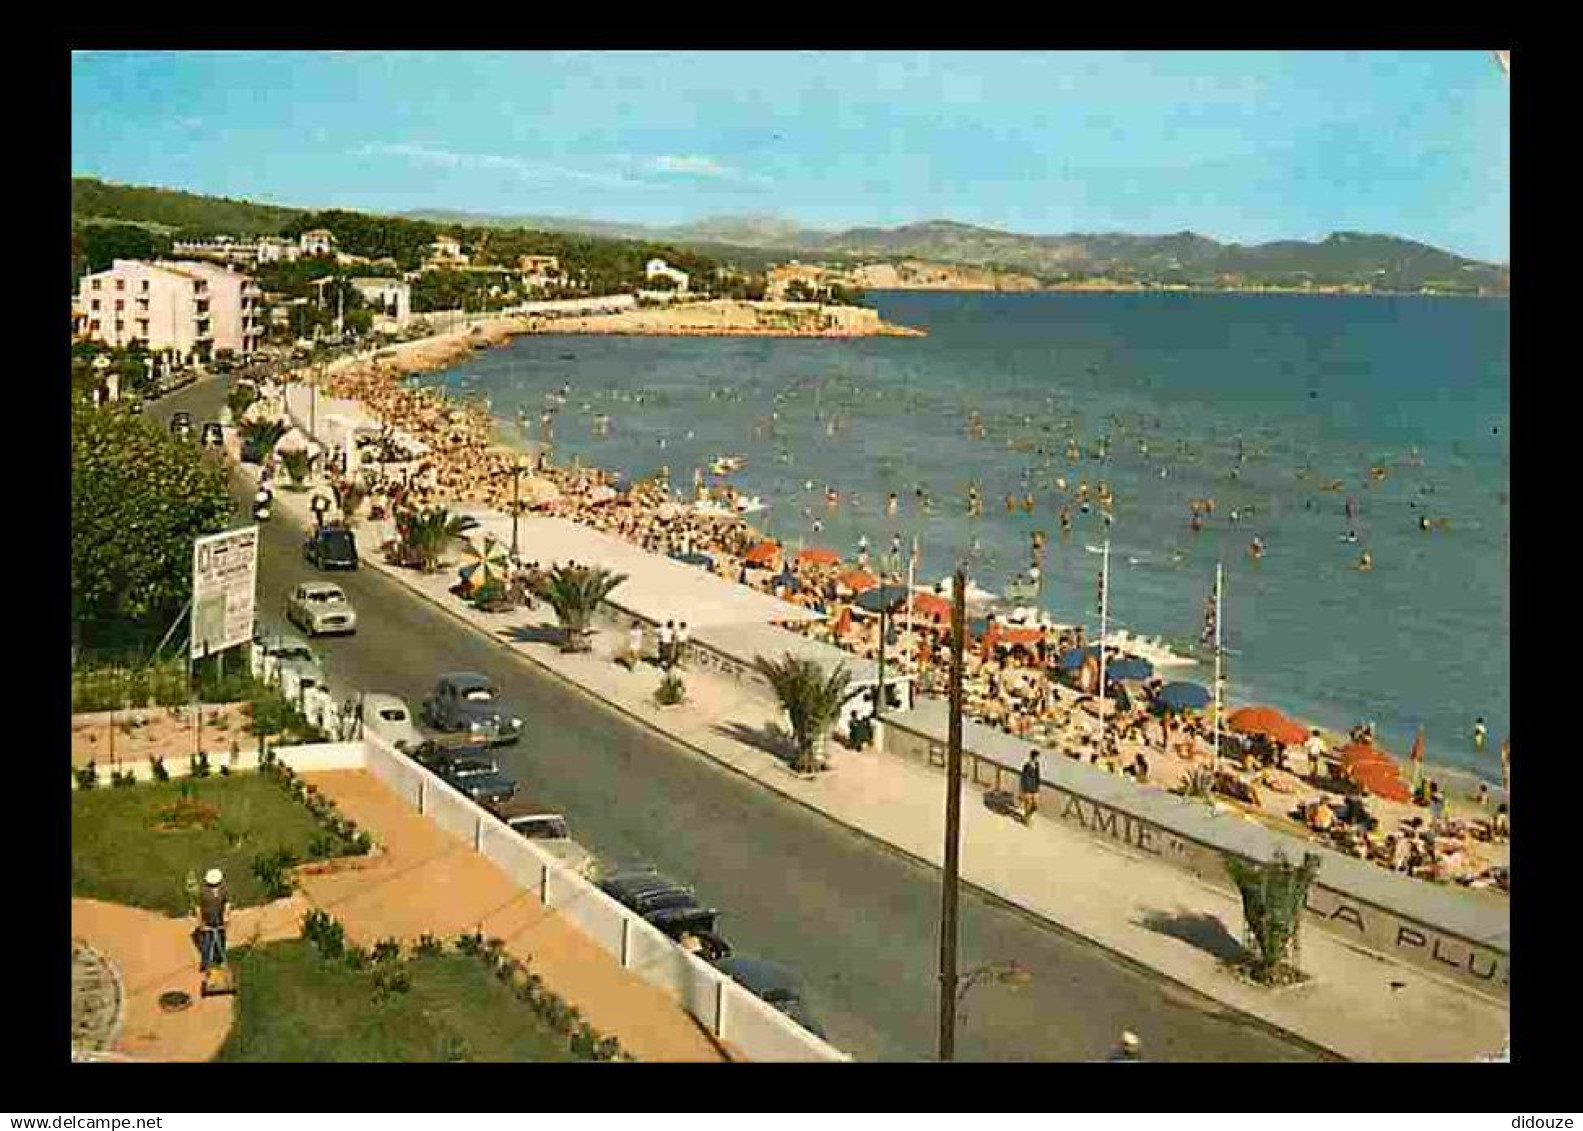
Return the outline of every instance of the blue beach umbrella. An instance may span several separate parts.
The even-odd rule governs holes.
[[[864,611],[877,614],[881,612],[895,613],[905,606],[909,591],[903,586],[886,584],[867,590],[857,596],[854,602],[856,606]]]
[[[1107,664],[1106,671],[1107,678],[1122,681],[1133,681],[1146,680],[1155,673],[1152,663],[1140,657],[1125,656]]]
[[[1190,682],[1179,681],[1165,684],[1156,695],[1156,702],[1167,709],[1175,711],[1188,710],[1199,710],[1208,706],[1212,698],[1210,692],[1200,685]]]
[[[1083,663],[1088,656],[1097,654],[1097,646],[1090,646],[1083,648],[1073,648],[1064,653],[1060,658],[1060,668],[1065,671],[1076,671],[1080,669]]]

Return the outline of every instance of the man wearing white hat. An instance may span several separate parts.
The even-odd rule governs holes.
[[[228,903],[223,874],[219,868],[210,868],[205,875],[199,899],[201,941],[201,971],[206,972],[213,966],[223,966],[226,961],[226,941],[225,934]]]
[[[1118,1045],[1108,1060],[1115,1062],[1137,1062],[1142,1060],[1141,1049],[1141,1041],[1138,1036],[1130,1031],[1123,1031],[1119,1039]]]

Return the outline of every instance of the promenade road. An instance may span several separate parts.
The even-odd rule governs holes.
[[[361,614],[356,636],[319,641],[333,690],[391,691],[417,706],[441,671],[473,668],[495,678],[529,724],[521,744],[499,750],[500,763],[529,793],[559,803],[581,841],[604,859],[643,858],[696,887],[703,899],[724,911],[722,930],[739,951],[786,962],[805,977],[811,1004],[835,1044],[861,1060],[932,1060],[936,1039],[939,874],[629,721],[411,594],[374,568],[330,575],[345,588]],[[972,990],[958,1043],[959,1058],[1012,1061],[1102,1059],[1124,1027],[1143,1034],[1152,1060],[1262,1061],[1319,1059],[1310,1047],[1172,984],[1016,909],[964,890],[959,941],[961,968],[1014,959],[1033,974],[1032,983],[1015,991],[992,983]],[[301,557],[302,531],[279,519],[264,524],[259,600],[265,622],[279,625],[285,593],[310,574]],[[154,420],[184,408],[198,420],[215,418],[226,385],[212,380],[149,406]],[[251,496],[239,479],[239,505]]]

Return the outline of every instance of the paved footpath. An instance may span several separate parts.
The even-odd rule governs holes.
[[[1310,928],[1303,933],[1301,963],[1311,980],[1299,986],[1268,991],[1245,983],[1222,970],[1219,951],[1242,934],[1242,909],[1237,897],[1120,847],[1090,839],[1042,816],[1026,827],[985,808],[976,787],[963,786],[961,871],[964,881],[1180,984],[1345,1058],[1368,1061],[1468,1061],[1501,1048],[1509,1033],[1509,1006]],[[374,546],[394,533],[387,522],[364,524],[365,561],[502,644],[645,725],[781,794],[873,839],[938,867],[943,861],[945,780],[942,772],[873,751],[856,752],[831,744],[834,770],[811,781],[796,777],[762,737],[786,727],[779,709],[720,676],[685,670],[688,700],[681,707],[661,708],[651,699],[661,674],[648,664],[631,673],[612,660],[621,634],[608,629],[597,633],[593,654],[563,655],[554,644],[521,640],[523,626],[556,624],[547,607],[504,615],[479,613],[449,593],[455,569],[428,576],[386,565]],[[305,497],[276,495],[300,522],[309,522]],[[1163,916],[1198,928],[1166,934],[1149,924]],[[509,518],[489,516],[486,527],[508,532]]]

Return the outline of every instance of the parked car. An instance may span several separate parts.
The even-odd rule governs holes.
[[[509,827],[523,837],[533,841],[575,872],[586,875],[590,872],[593,858],[591,853],[572,839],[566,819],[557,809],[519,794],[505,802],[491,807],[497,816]]]
[[[715,963],[716,967],[764,1001],[784,1013],[810,1032],[824,1040],[825,1036],[823,1028],[809,1012],[803,1000],[800,982],[796,974],[787,967],[767,960],[743,956],[725,958]]]
[[[424,736],[422,741],[407,751],[408,755],[429,770],[444,776],[452,763],[459,758],[478,755],[487,751],[490,747],[487,738],[468,734],[460,736],[446,736],[439,738]]]
[[[170,417],[169,430],[171,435],[183,439],[191,438],[192,433],[192,418],[190,413],[185,411],[177,411]]]
[[[370,693],[363,696],[360,711],[362,724],[365,731],[380,735],[398,749],[409,752],[416,749],[426,741],[425,737],[413,723],[411,713],[404,701],[395,696],[381,693]]]
[[[498,690],[488,677],[477,673],[457,672],[440,676],[434,689],[421,708],[421,718],[429,727],[442,732],[462,731],[486,737],[492,745],[502,745],[516,742],[520,738],[522,721],[502,703]]]
[[[697,953],[711,961],[730,956],[731,948],[717,933],[719,912],[700,904],[693,889],[670,880],[657,872],[645,869],[613,872],[599,883],[600,889],[673,939],[680,941],[689,934],[698,942]]]
[[[224,439],[223,427],[218,421],[210,421],[203,424],[201,434],[201,442],[203,447],[223,447]]]
[[[310,636],[329,634],[351,634],[357,630],[357,614],[339,585],[326,582],[308,582],[298,585],[288,596],[285,607],[286,618]]]
[[[277,662],[279,671],[294,670],[299,681],[321,687],[325,687],[325,677],[321,661],[305,639],[290,633],[261,632],[255,635],[254,644],[263,654]]]
[[[307,540],[304,547],[305,558],[312,564],[321,569],[358,569],[359,560],[355,538],[351,530],[342,525],[327,525],[314,531]]]
[[[479,803],[485,805],[505,803],[515,792],[517,783],[499,772],[478,771],[445,778],[449,784]]]

